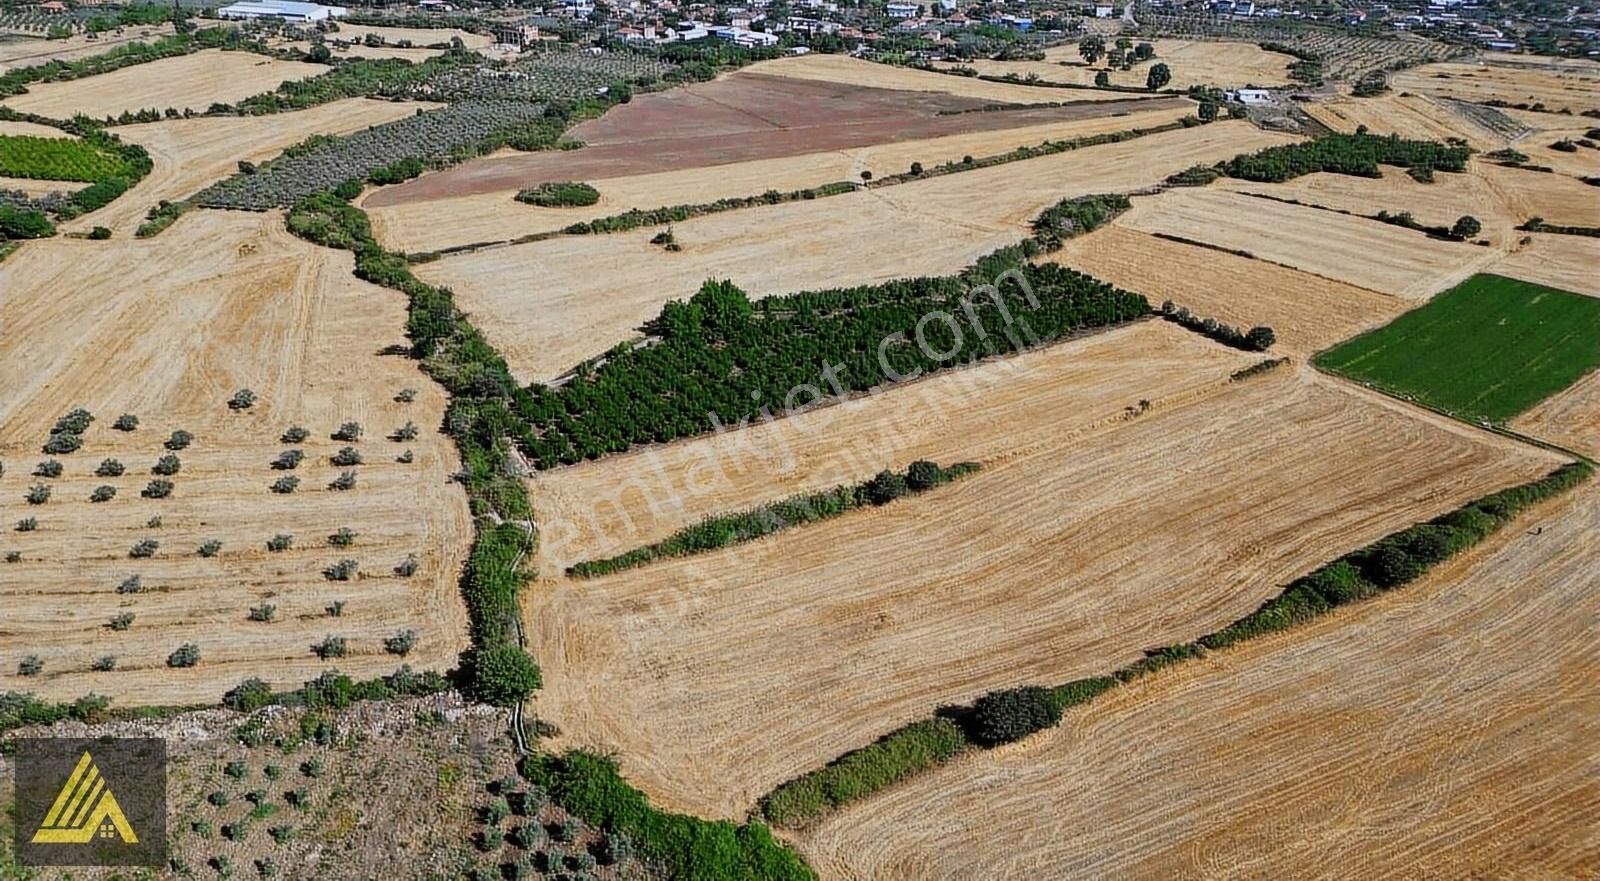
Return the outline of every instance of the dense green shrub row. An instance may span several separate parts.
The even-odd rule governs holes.
[[[770,297],[754,304],[732,283],[709,281],[688,301],[671,301],[649,325],[660,341],[645,347],[618,346],[600,367],[559,386],[534,385],[522,414],[533,428],[519,440],[539,468],[550,468],[625,450],[636,444],[670,441],[779,412],[811,406],[824,399],[1057,340],[1072,333],[1141,318],[1151,311],[1145,298],[1054,263],[1035,265],[1027,260],[1044,249],[1032,238],[1022,245],[1000,250],[959,275],[906,279],[862,287]]]
[[[1541,479],[1481,498],[1441,517],[1408,528],[1343,557],[1290,584],[1284,592],[1263,604],[1259,609],[1222,630],[1199,639],[1198,644],[1206,648],[1220,648],[1266,633],[1279,631],[1343,605],[1406,584],[1440,562],[1489,536],[1526,508],[1580,484],[1591,476],[1594,468],[1585,462],[1567,464]]]
[[[1281,182],[1307,174],[1324,172],[1366,177],[1381,177],[1380,165],[1407,167],[1429,167],[1439,171],[1458,172],[1465,170],[1470,148],[1401,138],[1397,135],[1382,136],[1359,133],[1355,134],[1336,134],[1312,140],[1267,148],[1223,162],[1217,167],[1228,176],[1252,181]]]
[[[1032,228],[1035,237],[1046,250],[1056,250],[1062,240],[1092,231],[1132,207],[1129,198],[1122,194],[1103,194],[1078,197],[1060,202],[1044,211],[1033,221]]]
[[[415,672],[408,666],[403,666],[391,674],[367,680],[356,680],[335,670],[328,670],[298,689],[285,692],[274,692],[268,684],[258,678],[251,678],[225,693],[221,703],[228,708],[246,713],[267,705],[302,706],[314,708],[341,709],[357,701],[380,700],[436,694],[448,690],[451,683],[443,676],[434,672]]]
[[[668,881],[814,881],[815,875],[799,856],[774,839],[766,826],[754,821],[741,825],[671,813],[653,807],[643,793],[625,783],[613,759],[574,750],[561,756],[536,755],[525,758],[520,767],[525,777],[550,793],[553,800],[587,823],[611,834],[625,834],[635,843],[642,860],[660,870]]]
[[[55,226],[45,214],[36,210],[21,209],[5,204],[0,204],[0,241],[11,239],[31,239],[48,237],[55,234]]]
[[[941,717],[914,722],[887,735],[867,747],[847,753],[824,767],[780,786],[762,800],[761,809],[764,816],[776,826],[792,828],[835,808],[864,797],[946,761],[969,745],[966,733],[953,722]]]
[[[384,251],[373,238],[366,213],[331,193],[320,193],[297,202],[287,218],[290,232],[315,243],[354,252],[358,277],[406,293],[410,303],[407,327],[414,355],[422,360],[424,369],[451,394],[445,425],[462,452],[464,480],[475,516],[497,518],[499,525],[481,528],[473,546],[462,588],[472,621],[473,647],[463,657],[462,672],[468,692],[499,705],[514,705],[540,685],[538,668],[517,643],[518,609],[516,598],[523,581],[519,563],[529,541],[521,523],[532,519],[524,487],[511,471],[504,438],[518,423],[513,415],[517,398],[526,394],[516,386],[503,360],[455,306],[450,292],[424,283],[411,274],[403,259]]]
[[[1568,225],[1559,225],[1546,223],[1541,217],[1533,217],[1516,228],[1523,231],[1591,237],[1600,237],[1600,228]]]
[[[962,463],[945,468],[928,461],[917,461],[903,474],[885,471],[866,481],[798,495],[735,513],[709,516],[659,542],[610,558],[581,562],[567,569],[567,574],[579,577],[594,577],[641,566],[658,559],[693,555],[752,540],[797,526],[838,516],[861,506],[881,505],[907,494],[919,493],[975,472],[980,468],[976,463]]]
[[[1244,350],[1258,352],[1266,350],[1276,343],[1275,332],[1268,326],[1256,326],[1244,331],[1211,318],[1203,318],[1189,312],[1186,308],[1178,307],[1169,300],[1162,303],[1160,313],[1165,319],[1230,346]]]
[[[519,191],[515,197],[517,201],[541,207],[584,207],[594,205],[599,201],[600,192],[591,185],[583,182],[561,181],[563,182],[545,182]]]
[[[760,801],[761,814],[776,825],[791,828],[804,824],[835,808],[940,764],[969,746],[990,746],[1011,742],[1057,724],[1064,709],[1088,702],[1120,684],[1259,635],[1284,630],[1335,608],[1400,586],[1493,533],[1525,509],[1580,484],[1591,476],[1594,468],[1586,461],[1565,465],[1541,479],[1489,495],[1431,521],[1404,529],[1328,564],[1294,582],[1250,615],[1196,641],[1147,650],[1142,658],[1106,676],[1077,680],[1052,688],[1030,686],[996,691],[979,698],[971,708],[944,708],[939,717],[912,723],[823,767],[781,785]]]

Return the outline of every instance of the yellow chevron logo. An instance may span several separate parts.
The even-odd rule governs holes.
[[[32,838],[34,844],[89,844],[97,838],[108,839],[119,837],[126,844],[137,844],[139,840],[94,762],[86,750],[69,776],[41,825]]]

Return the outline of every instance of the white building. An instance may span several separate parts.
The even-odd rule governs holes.
[[[920,12],[920,4],[909,2],[890,2],[885,6],[886,13],[890,18],[905,19],[917,16]]]
[[[274,18],[285,22],[302,23],[313,23],[345,16],[347,8],[292,0],[243,0],[217,9],[217,15],[223,19],[244,20]]]
[[[1242,88],[1224,93],[1228,100],[1248,105],[1261,105],[1271,103],[1272,99],[1269,91],[1261,89],[1254,89]]]

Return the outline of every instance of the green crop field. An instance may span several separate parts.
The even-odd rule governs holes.
[[[0,177],[5,177],[94,183],[121,173],[124,167],[124,160],[114,153],[86,141],[67,138],[51,138],[22,135],[0,135]]]
[[[1381,328],[1352,339],[1317,356],[1317,366],[1468,418],[1503,422],[1566,387],[1600,365],[1600,300],[1501,276],[1477,275]]]

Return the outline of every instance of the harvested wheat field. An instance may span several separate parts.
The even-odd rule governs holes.
[[[564,743],[617,752],[628,778],[667,807],[721,818],[740,815],[773,786],[946,704],[1023,682],[1059,682],[1112,669],[1139,656],[1143,648],[1192,638],[1245,614],[1288,580],[1325,560],[1485,492],[1547,471],[1556,458],[1303,372],[1282,370],[1186,405],[1166,408],[1086,437],[1056,434],[1061,414],[1077,407],[1014,410],[1012,450],[986,459],[984,471],[928,495],[716,552],[653,564],[647,572],[536,586],[525,607],[530,640],[546,674],[535,711],[561,728]],[[957,429],[939,460],[967,458]],[[1140,345],[1127,352],[1129,373],[1146,365]],[[1111,401],[1085,402],[1091,411],[1124,401],[1122,392]],[[1165,375],[1188,382],[1194,371],[1184,367]]]
[[[1010,416],[1023,408],[1055,414],[1054,437],[1077,436],[1116,425],[1146,400],[1153,409],[1174,406],[1217,391],[1230,373],[1259,359],[1222,348],[1167,322],[1152,321],[945,373],[927,380],[896,385],[828,407],[756,424],[740,431],[714,435],[535,474],[528,483],[541,526],[540,563],[543,576],[557,577],[572,563],[614,555],[658,540],[709,515],[738,510],[802,493],[860,481],[885,468],[902,469],[915,459],[990,461],[1019,454]],[[1129,370],[1130,352],[1139,352],[1142,370]]]
[[[1486,269],[1495,273],[1542,284],[1568,291],[1600,297],[1600,277],[1595,270],[1600,264],[1600,240],[1591,237],[1550,234],[1525,234],[1531,243],[1518,249]]]
[[[548,380],[633,334],[669,300],[690,297],[708,277],[729,278],[753,296],[953,272],[993,249],[1019,241],[1037,212],[1065,197],[1146,187],[1194,163],[1213,163],[1234,155],[1292,140],[1239,122],[1166,132],[1138,140],[1141,162],[1128,163],[1128,144],[1110,144],[853,194],[710,215],[673,226],[682,253],[671,253],[649,243],[653,228],[600,236],[573,236],[452,256],[414,267],[419,278],[450,287],[520,380]]]
[[[1577,226],[1600,226],[1600,191],[1566,175],[1539,173],[1475,162],[1471,166],[1472,173],[1486,182],[1500,199],[1504,216],[1520,223],[1534,217],[1542,217],[1547,223]]]
[[[4,99],[4,104],[17,110],[55,118],[69,118],[78,113],[97,119],[143,109],[206,110],[213,102],[230,103],[263,92],[273,90],[284,81],[304,79],[327,72],[326,66],[276,59],[242,51],[209,50],[137,65],[83,79],[30,85],[26,94]]]
[[[1278,340],[1270,354],[1303,357],[1386,322],[1412,306],[1409,301],[1274,264],[1173,241],[1113,225],[1067,242],[1062,251],[1046,258],[1145,295],[1155,306],[1168,299],[1196,314],[1244,328],[1261,325],[1273,327]]]
[[[1236,192],[1298,201],[1311,206],[1364,215],[1409,212],[1422,224],[1449,227],[1462,215],[1472,215],[1482,222],[1483,232],[1479,237],[1500,245],[1518,235],[1513,228],[1527,218],[1510,209],[1496,178],[1491,179],[1488,173],[1506,170],[1479,164],[1470,166],[1468,173],[1436,173],[1432,184],[1419,183],[1399,168],[1385,167],[1379,179],[1327,173],[1311,174],[1280,183],[1262,183],[1229,179],[1218,181],[1215,188]],[[1568,180],[1573,186],[1582,189],[1584,185]]]
[[[1352,133],[1362,126],[1377,134],[1398,134],[1404,137],[1440,141],[1455,137],[1463,138],[1476,149],[1491,150],[1506,146],[1507,142],[1526,131],[1518,122],[1490,108],[1474,108],[1479,115],[1476,119],[1461,111],[1461,105],[1424,95],[1393,93],[1371,98],[1338,97],[1328,101],[1302,104],[1301,108],[1315,120],[1337,132]],[[1486,123],[1490,119],[1499,121],[1498,128]]]
[[[104,53],[113,48],[131,42],[148,41],[174,33],[170,24],[123,29],[122,35],[102,34],[92,41],[81,33],[62,39],[29,38],[0,33],[0,73],[13,69],[42,65],[54,60],[71,61]]]
[[[1466,243],[1439,241],[1418,232],[1359,217],[1235,193],[1218,188],[1169,190],[1158,197],[1137,199],[1132,210],[1117,219],[1119,225],[1144,232],[1174,236],[1227,250],[1244,251],[1255,257],[1361,287],[1408,298],[1426,298],[1492,263],[1502,252]]]
[[[587,208],[542,208],[516,202],[513,197],[524,182],[504,190],[463,197],[391,202],[393,188],[376,189],[364,202],[377,236],[388,248],[408,252],[428,251],[477,242],[499,241],[563,228],[573,223],[628,211],[757,195],[771,189],[790,191],[838,181],[857,181],[864,170],[879,176],[906,172],[914,160],[932,168],[941,163],[1005,153],[1020,146],[1170,124],[1191,111],[1193,106],[1184,101],[1166,108],[1024,127],[911,141],[902,141],[817,153],[619,177],[588,179],[601,192],[600,202]]]
[[[1600,372],[1592,372],[1563,391],[1543,401],[1513,420],[1511,427],[1526,434],[1562,445],[1591,457],[1600,457]]]
[[[904,66],[881,64],[844,55],[812,53],[763,62],[748,69],[764,74],[800,79],[896,90],[941,92],[991,102],[1028,103],[1093,100],[1126,100],[1127,93],[1089,89],[1065,91],[1044,86],[991,82],[968,77],[937,73]]]
[[[116,132],[122,140],[145,147],[152,160],[153,171],[128,192],[103,209],[69,223],[69,230],[85,230],[98,224],[117,232],[131,234],[145,218],[148,210],[163,200],[175,201],[188,198],[210,184],[236,173],[241,160],[259,163],[277,156],[286,148],[314,134],[344,134],[412,115],[417,109],[438,106],[362,99],[346,99],[299,111],[254,117],[212,117],[170,120],[117,127]]]
[[[1600,65],[1551,71],[1459,62],[1445,62],[1425,65],[1392,73],[1388,81],[1395,91],[1409,91],[1476,102],[1498,100],[1513,104],[1542,104],[1551,111],[1566,109],[1574,113],[1600,108]]]
[[[1600,872],[1600,843],[1592,827],[1600,802],[1593,744],[1600,740],[1594,619],[1600,614],[1600,550],[1591,530],[1600,517],[1600,492],[1590,485],[1535,510],[1473,551],[1402,591],[1349,608],[1287,634],[1261,639],[1119,689],[1070,714],[1060,727],[997,750],[969,756],[829,817],[800,843],[823,879],[1131,877],[1265,879],[1292,877],[1413,878],[1591,878]]]
[[[748,70],[707,82],[644,96],[570,129],[569,136],[585,146],[572,150],[504,154],[471,162],[386,189],[368,200],[376,206],[518,189],[544,181],[579,180],[658,173],[981,132],[1007,130],[1144,111],[1195,107],[1187,98],[1123,96],[1117,101],[1078,101],[1067,105],[984,112],[982,100],[934,92],[916,92],[762,75]]]
[[[1159,39],[1151,41],[1157,53],[1153,59],[1137,64],[1129,71],[1109,70],[1111,85],[1144,88],[1150,67],[1158,63],[1167,63],[1173,79],[1166,88],[1185,89],[1195,86],[1239,87],[1248,85],[1264,87],[1289,85],[1287,66],[1295,61],[1294,57],[1264,50],[1255,43]],[[1007,61],[975,60],[936,65],[945,68],[968,67],[985,76],[1035,75],[1042,81],[1093,86],[1097,74],[1106,66],[1090,67],[1081,60],[1077,43],[1046,49],[1044,61]]]
[[[0,265],[0,322],[29,345],[0,348],[0,461],[0,523],[34,519],[37,529],[0,535],[0,551],[20,558],[0,565],[0,690],[24,690],[61,700],[96,691],[124,704],[187,704],[213,699],[251,675],[281,686],[296,685],[331,665],[361,678],[393,671],[402,660],[385,652],[384,640],[407,628],[418,632],[408,663],[433,670],[450,666],[468,639],[457,579],[472,534],[466,497],[449,475],[460,467],[452,444],[438,432],[446,400],[407,356],[379,356],[382,346],[404,343],[405,304],[397,295],[355,280],[349,254],[313,247],[290,237],[275,214],[210,213],[183,218],[156,240],[33,242]],[[54,420],[78,405],[96,415],[78,452],[51,457],[40,451]],[[328,486],[342,472],[328,458],[346,444],[328,436],[347,420],[364,426],[356,486],[340,493]],[[167,498],[141,498],[170,433],[192,432]],[[184,642],[198,645],[202,659],[193,669],[168,669],[166,658]],[[348,657],[319,661],[311,646],[330,636],[347,638]],[[268,467],[285,448],[304,449],[306,462],[290,472]],[[330,580],[322,570],[346,558],[359,565],[350,580]],[[227,402],[242,387],[259,395],[253,408],[235,412]],[[419,436],[404,444],[384,438],[409,420],[419,427]],[[268,486],[289,474],[304,481],[294,494],[274,494]],[[44,662],[40,676],[18,677],[18,663],[29,654]],[[34,476],[36,463],[54,457],[64,468],[61,477]],[[311,432],[303,444],[282,443],[279,435],[296,424]],[[269,553],[266,543],[278,533],[294,536],[290,550]],[[139,417],[137,431],[119,432],[111,424],[124,412]],[[356,534],[350,547],[334,547],[328,538],[345,526]],[[247,621],[253,607],[274,606],[272,623]],[[126,466],[123,476],[96,475],[108,457]],[[36,484],[51,489],[44,505],[23,499]],[[95,504],[89,497],[99,485],[115,488],[115,498]],[[123,612],[135,616],[127,630],[112,630],[107,622]],[[134,546],[147,540],[160,543],[149,558],[135,558]],[[393,570],[414,553],[417,571],[408,579]],[[90,672],[104,655],[115,658],[115,671]],[[419,390],[414,404],[392,400],[407,387]],[[198,549],[212,539],[223,544],[212,559]],[[347,603],[338,618],[324,612],[336,600]],[[415,462],[395,461],[408,448]]]

